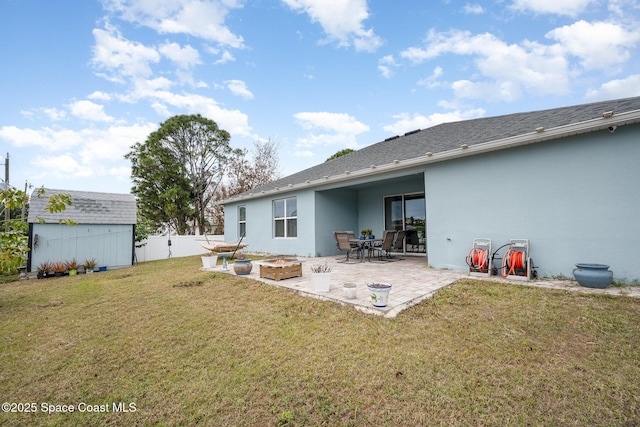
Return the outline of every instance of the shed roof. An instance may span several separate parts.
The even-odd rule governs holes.
[[[551,109],[439,124],[430,128],[408,132],[401,136],[391,137],[357,151],[288,176],[226,200],[228,202],[275,194],[298,188],[321,185],[334,181],[342,181],[361,176],[379,174],[390,170],[383,165],[392,165],[396,168],[414,166],[501,149],[605,129],[609,126],[640,122],[640,97],[634,97]],[[606,112],[613,112],[613,116],[605,115]]]
[[[123,225],[136,224],[136,200],[134,196],[129,194],[123,194],[77,191],[69,190],[45,189],[45,194],[38,198],[34,191],[30,198],[28,222],[33,223],[39,222],[38,218],[42,218],[46,223],[55,223],[63,219],[69,219],[81,224],[118,224]],[[52,214],[43,209],[49,201],[49,197],[57,194],[70,194],[72,204],[63,212]]]

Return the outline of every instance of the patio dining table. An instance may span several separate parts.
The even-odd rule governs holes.
[[[363,263],[365,259],[365,249],[367,252],[367,258],[371,261],[371,253],[375,246],[381,246],[383,239],[381,238],[368,238],[366,239],[349,239],[350,244],[353,244],[358,246],[360,250],[360,259]]]

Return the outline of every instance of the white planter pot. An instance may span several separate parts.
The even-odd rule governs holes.
[[[331,273],[312,273],[312,278],[315,292],[330,292],[330,283]]]
[[[367,289],[369,290],[371,297],[371,301],[374,307],[382,308],[387,305],[389,293],[391,289],[391,284],[381,283],[367,283]]]
[[[203,256],[201,257],[204,269],[205,268],[215,268],[217,264],[217,258],[216,254],[211,256]]]

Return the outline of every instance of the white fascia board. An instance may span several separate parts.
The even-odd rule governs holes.
[[[367,168],[354,171],[346,171],[340,175],[326,176],[322,178],[276,188],[253,194],[235,196],[220,202],[224,204],[238,202],[304,189],[329,185],[364,177],[380,175],[387,172],[397,171],[449,160],[546,141],[607,129],[611,126],[620,126],[640,122],[640,109],[628,112],[615,114],[611,117],[604,117],[548,129],[540,128],[534,129],[530,132],[512,137],[467,146],[463,144],[460,148],[436,153],[426,153],[422,156],[380,165],[373,165]]]

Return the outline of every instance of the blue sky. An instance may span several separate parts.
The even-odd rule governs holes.
[[[394,135],[446,122],[640,95],[640,2],[628,0],[498,0],[493,2],[381,0],[59,0],[0,0],[0,157],[10,153],[10,184],[22,189],[26,181],[35,186],[74,190],[128,193],[131,187],[129,162],[123,157],[135,142],[141,142],[164,121],[173,115],[197,113],[212,119],[232,135],[231,146],[249,149],[255,141],[277,141],[282,175],[288,175],[321,162],[343,148],[361,148]]]

